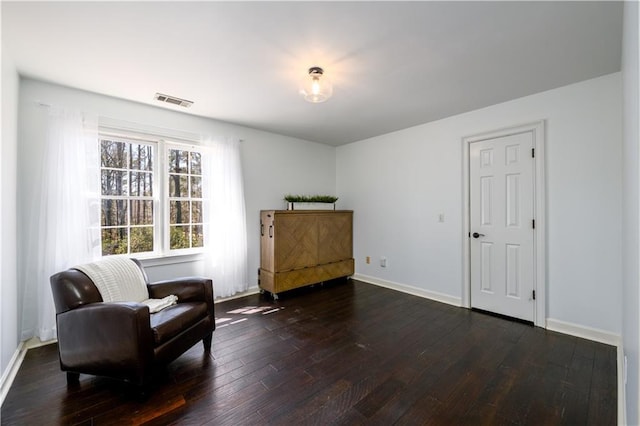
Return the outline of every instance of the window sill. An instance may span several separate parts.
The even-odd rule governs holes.
[[[169,265],[195,262],[203,260],[204,255],[201,251],[200,253],[177,254],[145,257],[136,258],[141,262],[144,267],[149,267]]]

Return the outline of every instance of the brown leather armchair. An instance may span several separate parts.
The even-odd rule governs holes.
[[[174,360],[202,339],[205,352],[210,351],[215,324],[212,280],[203,278],[186,278],[150,283],[141,263],[134,259],[142,271],[148,290],[150,298],[161,299],[169,295],[178,295],[178,303],[151,315],[146,305],[132,302],[104,302],[96,286],[87,275],[77,269],[70,269],[53,275],[50,279],[57,315],[58,346],[61,370],[66,371],[68,383],[78,382],[80,373],[123,379],[146,390],[155,369]]]

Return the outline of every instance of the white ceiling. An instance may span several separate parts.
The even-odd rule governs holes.
[[[145,2],[73,2],[2,2],[2,44],[22,75],[157,106],[152,96],[158,91],[196,102],[187,112],[299,138],[334,145],[345,144],[620,70],[622,21],[622,4],[618,2]],[[334,96],[323,104],[307,104],[298,93],[298,84],[310,66],[322,66],[334,82]]]

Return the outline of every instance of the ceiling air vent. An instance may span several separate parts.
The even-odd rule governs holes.
[[[158,101],[167,103],[184,107],[189,108],[192,104],[193,106],[193,101],[191,101],[179,98],[164,94],[159,93],[155,93],[154,99],[158,100]]]

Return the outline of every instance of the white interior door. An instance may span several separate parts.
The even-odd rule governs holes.
[[[470,253],[471,306],[477,308],[533,322],[535,309],[534,288],[534,185],[533,132],[527,132],[469,143]]]

